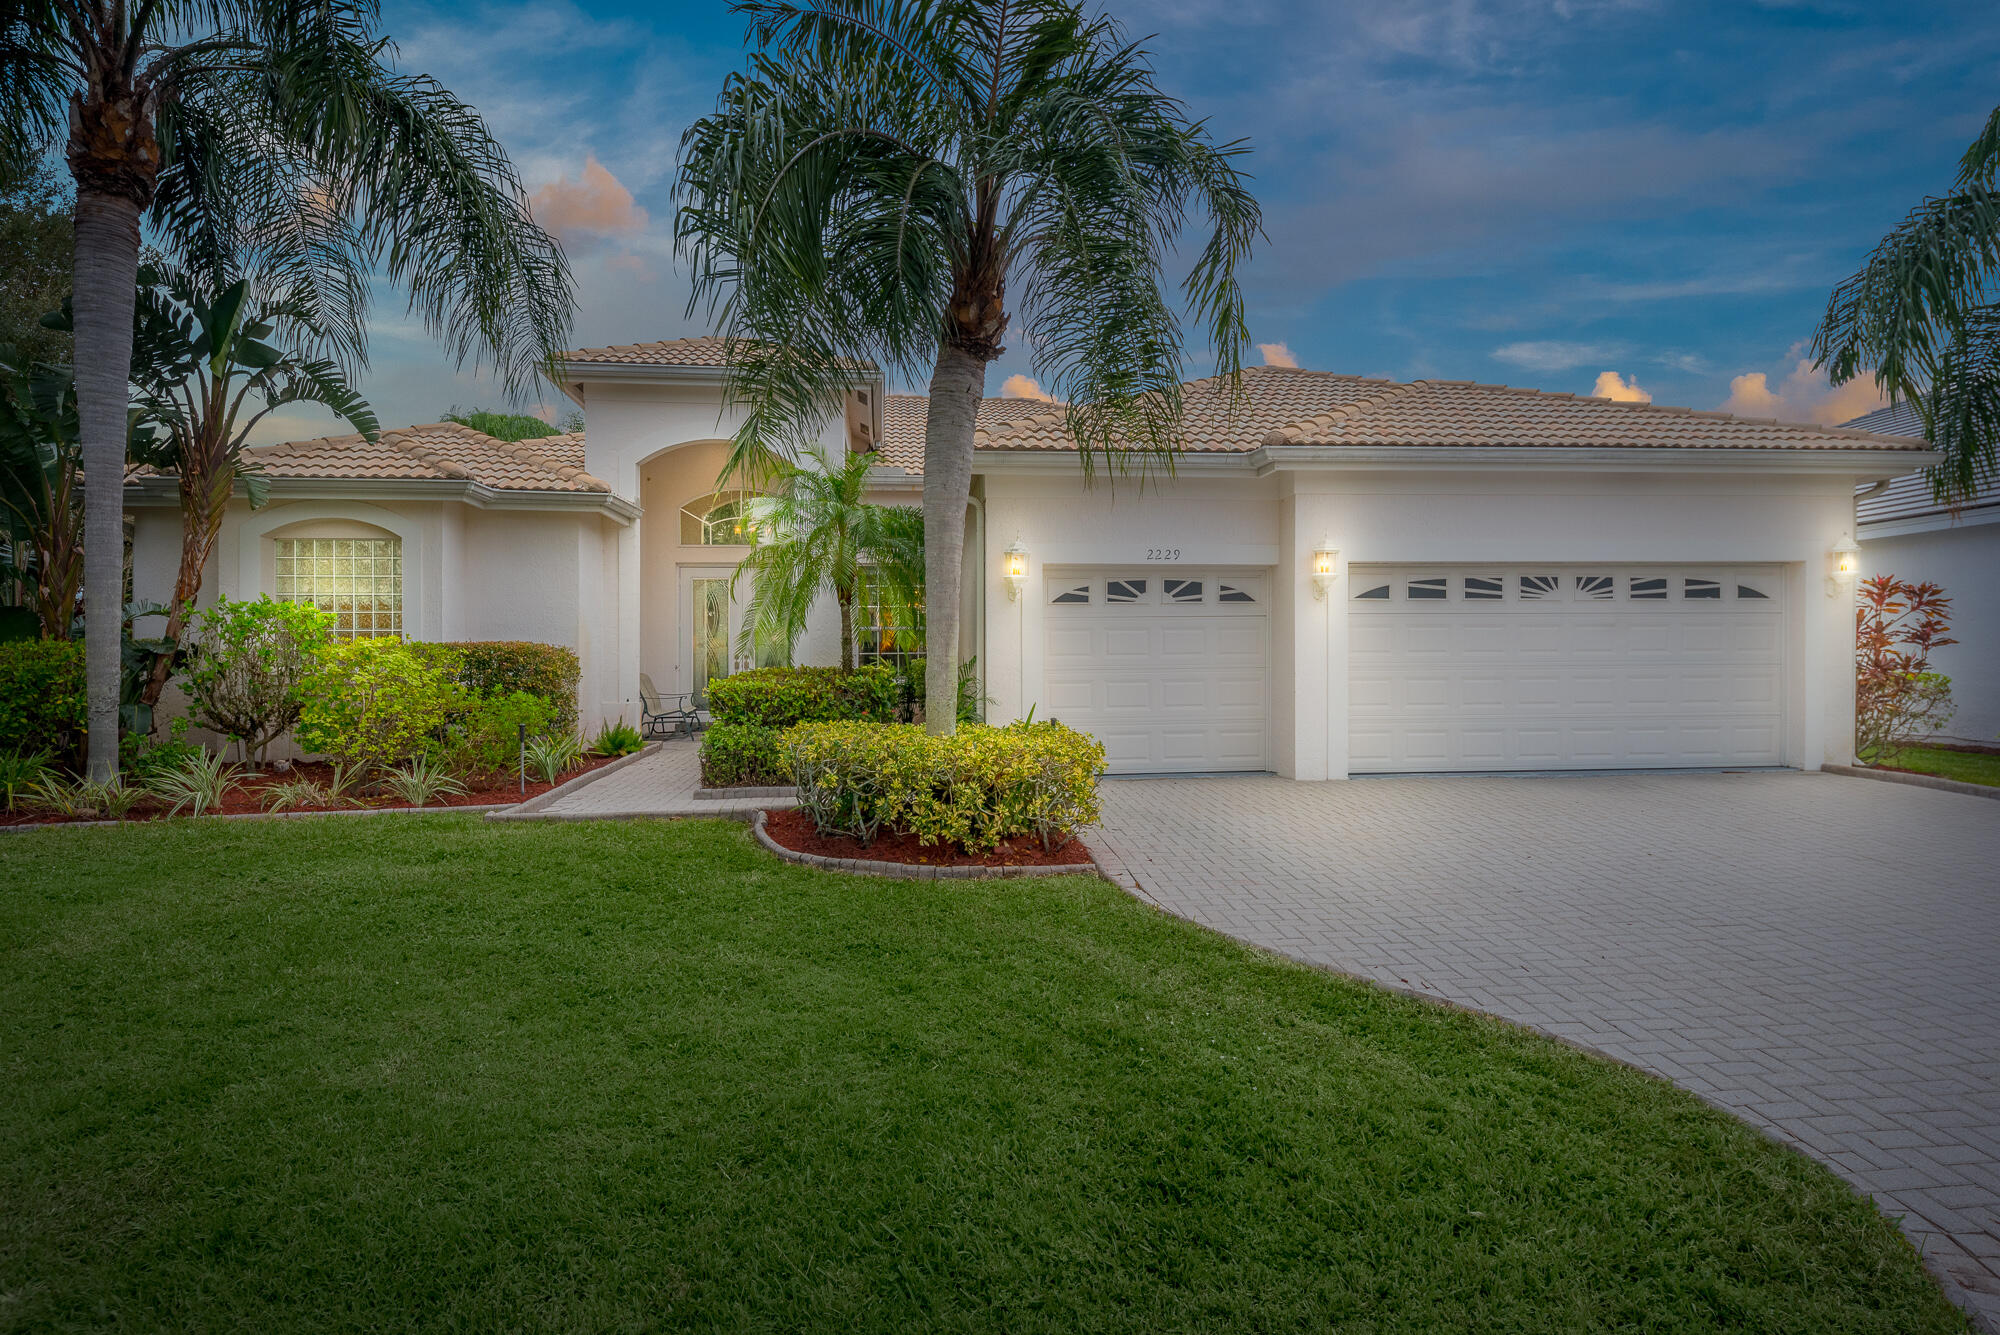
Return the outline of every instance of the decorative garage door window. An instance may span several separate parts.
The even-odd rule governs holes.
[[[1351,572],[1349,597],[1355,602],[1389,602],[1445,608],[1473,604],[1555,603],[1720,604],[1741,601],[1771,601],[1779,584],[1770,570],[1742,571],[1708,569],[1687,573],[1666,570],[1567,574],[1534,571],[1507,573],[1485,570],[1476,572],[1388,571],[1358,567]]]
[[[1046,584],[1047,601],[1051,606],[1171,608],[1195,610],[1225,608],[1235,611],[1261,610],[1263,602],[1263,578],[1255,574],[1219,576],[1206,572],[1199,576],[1158,577],[1134,572],[1093,577],[1057,572],[1050,575]]]
[[[403,635],[403,585],[400,538],[377,539],[335,538],[280,539],[276,541],[276,594],[279,599],[309,604],[334,617],[334,634],[342,640]]]

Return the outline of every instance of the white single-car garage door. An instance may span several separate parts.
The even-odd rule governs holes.
[[[1548,566],[1504,568],[1351,567],[1346,591],[1350,621],[1350,773],[1701,767],[1782,762],[1784,617],[1781,573],[1775,568]]]
[[[1044,587],[1046,646],[1043,715],[1099,737],[1113,773],[1258,771],[1269,769],[1269,641],[1266,574],[1136,567],[1050,570]]]

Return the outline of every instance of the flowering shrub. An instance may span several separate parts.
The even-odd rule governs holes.
[[[319,668],[321,656],[332,642],[333,617],[309,605],[262,596],[253,601],[220,600],[198,615],[184,684],[193,721],[224,736],[241,740],[246,752],[261,757],[269,743],[284,734],[300,718],[302,683]]]
[[[1863,760],[1877,761],[1940,730],[1952,715],[1950,679],[1929,670],[1930,650],[1958,642],[1948,636],[1950,600],[1936,583],[1909,583],[1886,574],[1861,581],[1856,618],[1856,755]]]
[[[915,725],[847,722],[799,725],[786,734],[786,751],[801,806],[821,833],[848,835],[867,844],[882,830],[917,836],[922,844],[946,844],[973,851],[989,851],[1004,840],[1033,834],[1047,850],[1099,818],[1097,781],[1105,769],[1104,750],[1097,740],[1053,722],[1019,723],[1004,727],[966,726],[949,736],[934,738]]]
[[[438,662],[396,639],[368,639],[335,644],[322,651],[318,666],[301,685],[301,712],[297,728],[297,741],[306,751],[325,755],[340,763],[370,769],[395,764],[422,750],[462,699],[459,689]]]
[[[765,668],[746,671],[708,683],[707,707],[716,723],[751,724],[780,729],[804,722],[851,720],[890,721],[897,712],[897,688],[893,671],[884,664],[875,664],[852,670],[832,668]]]

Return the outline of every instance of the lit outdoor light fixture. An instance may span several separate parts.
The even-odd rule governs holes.
[[[1329,536],[1314,550],[1312,560],[1312,588],[1316,600],[1325,600],[1335,580],[1339,549],[1333,547]]]
[[[1829,552],[1827,591],[1828,597],[1838,597],[1858,576],[1860,550],[1851,535],[1844,535]]]
[[[1005,551],[1003,563],[1003,573],[1010,601],[1018,600],[1027,583],[1028,569],[1028,553],[1017,538],[1012,546]]]

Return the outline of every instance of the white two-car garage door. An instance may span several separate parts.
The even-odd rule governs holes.
[[[1045,582],[1046,659],[1043,714],[1098,737],[1113,773],[1259,771],[1268,769],[1269,638],[1265,574],[1136,567],[1054,570]]]
[[[1346,591],[1350,618],[1350,773],[1696,767],[1782,762],[1784,608],[1780,572],[1773,568],[1550,566],[1526,568],[1400,568],[1353,566]]]

